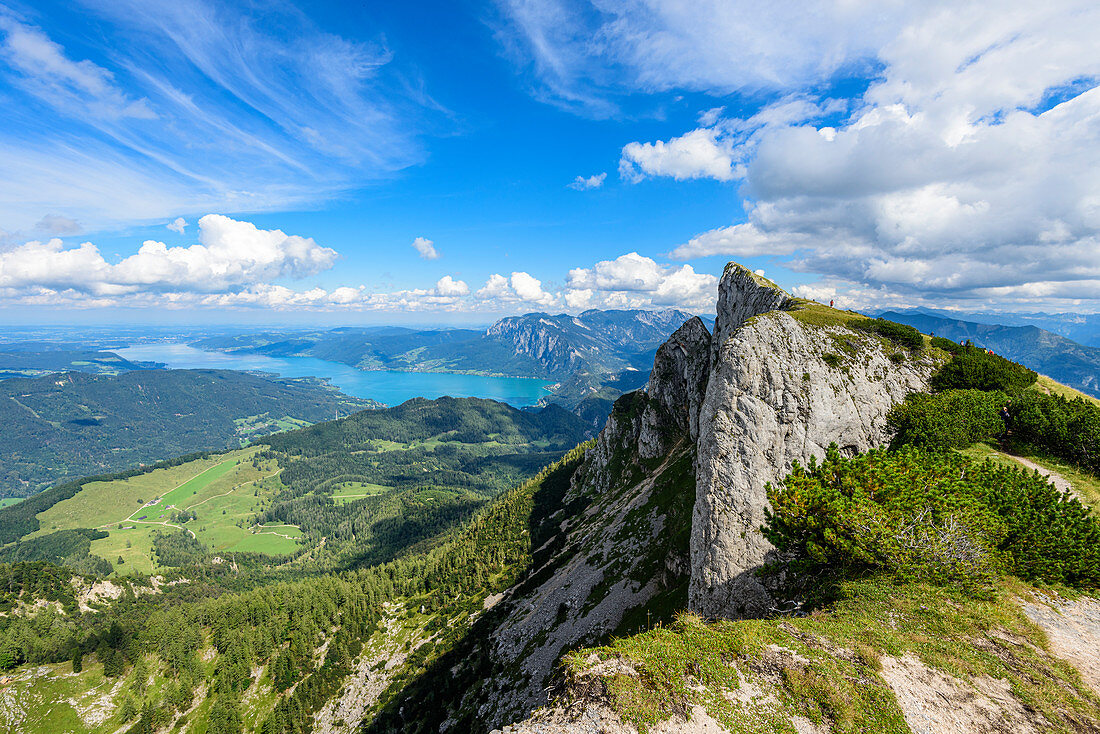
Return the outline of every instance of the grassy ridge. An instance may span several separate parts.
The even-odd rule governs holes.
[[[881,674],[883,658],[912,655],[927,665],[968,682],[982,675],[1007,681],[1015,698],[1045,716],[1051,731],[1078,731],[1079,722],[1100,720],[1100,700],[1082,683],[1077,671],[1048,653],[1045,635],[1025,617],[1013,595],[1029,596],[1028,588],[1011,582],[1002,594],[984,599],[946,587],[868,581],[845,584],[843,598],[824,612],[810,616],[763,620],[724,621],[710,624],[693,615],[682,615],[674,624],[616,640],[605,646],[575,651],[564,658],[565,671],[577,682],[575,691],[592,691],[583,682],[595,660],[620,661],[619,672],[602,679],[600,687],[612,707],[643,731],[699,705],[733,732],[794,732],[790,718],[800,715],[835,732],[909,732],[900,707]]]

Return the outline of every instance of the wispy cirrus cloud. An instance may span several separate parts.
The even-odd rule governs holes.
[[[203,211],[255,211],[316,203],[424,160],[418,133],[439,108],[428,97],[408,89],[409,62],[396,60],[380,35],[374,43],[357,43],[321,30],[290,5],[264,9],[263,24],[248,6],[193,0],[146,2],[89,0],[86,10],[111,28],[111,48],[63,44],[31,18],[0,9],[0,91],[5,101],[5,124],[0,131],[0,226],[9,231],[30,231],[40,218],[53,213],[80,221],[88,230]]]

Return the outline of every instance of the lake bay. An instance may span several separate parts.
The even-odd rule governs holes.
[[[532,378],[492,377],[461,374],[389,371],[364,371],[342,364],[310,357],[272,357],[264,355],[207,351],[177,343],[152,343],[111,350],[128,360],[160,362],[173,369],[220,369],[269,372],[287,378],[311,377],[326,378],[334,386],[350,396],[372,399],[393,406],[415,397],[435,398],[444,396],[489,398],[520,407],[533,405],[542,397],[549,394],[547,381]]]

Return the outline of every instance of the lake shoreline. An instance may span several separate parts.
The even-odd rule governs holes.
[[[154,343],[135,345],[111,351],[126,359],[158,363],[168,369],[223,369],[272,375],[279,379],[316,378],[352,397],[367,399],[390,406],[398,405],[414,397],[436,398],[445,396],[486,398],[501,401],[517,407],[532,407],[538,405],[540,399],[551,395],[554,383],[547,379],[429,370],[398,370],[362,369],[341,363],[310,357],[272,357],[251,352],[232,352],[199,349],[184,343]]]

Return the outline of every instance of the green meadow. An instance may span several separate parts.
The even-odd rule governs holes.
[[[279,555],[294,553],[300,546],[301,530],[295,526],[253,526],[253,520],[282,486],[275,461],[253,462],[259,447],[248,447],[122,480],[89,483],[76,495],[37,515],[42,526],[35,536],[61,529],[95,526],[108,532],[108,537],[93,541],[89,552],[109,560],[116,573],[156,573],[159,569],[152,546],[156,532],[189,532],[212,554],[251,552]],[[175,518],[185,510],[196,517],[182,525]]]
[[[344,504],[389,491],[393,488],[385,485],[359,482],[345,482],[336,487],[333,491],[332,496],[333,502],[338,505]]]

